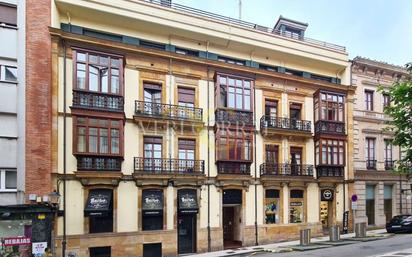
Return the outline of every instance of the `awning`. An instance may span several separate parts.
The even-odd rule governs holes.
[[[157,216],[162,214],[163,212],[163,192],[160,190],[143,190],[142,195],[142,209],[143,215],[150,216]]]
[[[88,197],[84,211],[84,215],[87,216],[107,216],[112,210],[112,190],[100,189],[96,190],[91,190]]]
[[[192,189],[182,189],[178,191],[178,207],[179,213],[184,214],[194,214],[198,213],[198,207],[197,194],[196,190]]]

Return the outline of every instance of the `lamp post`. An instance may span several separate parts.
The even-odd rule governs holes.
[[[48,195],[48,202],[51,206],[54,211],[54,214],[58,214],[57,215],[54,215],[54,217],[52,221],[52,230],[53,231],[54,226],[53,222],[59,214],[58,213],[59,211],[59,206],[61,195],[55,190],[49,194]],[[55,244],[52,243],[53,241],[54,233],[52,232],[51,234],[51,244],[50,246],[52,250],[53,252],[53,256],[55,255],[55,251],[54,246],[52,248],[51,246]]]

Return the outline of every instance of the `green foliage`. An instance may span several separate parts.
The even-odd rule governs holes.
[[[395,81],[391,87],[385,90],[382,86],[378,90],[390,95],[391,105],[385,108],[384,112],[392,118],[386,130],[392,131],[394,134],[393,144],[399,146],[402,150],[402,159],[397,162],[397,172],[412,175],[412,63],[410,63],[406,66],[410,75],[404,80]]]

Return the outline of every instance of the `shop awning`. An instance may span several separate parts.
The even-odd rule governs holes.
[[[91,190],[88,197],[84,211],[85,216],[107,216],[112,210],[112,204],[111,206],[112,198],[112,190],[108,190],[100,189],[102,190],[97,189],[99,190]]]
[[[190,189],[182,189],[178,191],[178,207],[179,213],[183,214],[187,214],[198,213],[198,207],[197,194],[196,190]]]
[[[142,209],[143,215],[152,216],[157,216],[162,214],[163,212],[163,192],[160,190],[143,190],[142,195]]]

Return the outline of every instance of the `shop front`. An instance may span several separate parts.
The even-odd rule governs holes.
[[[179,189],[178,192],[178,253],[181,254],[196,253],[197,227],[197,216],[198,210],[197,191],[194,189]]]
[[[322,225],[323,229],[326,229],[333,225],[334,219],[334,211],[335,213],[334,206],[334,190],[332,189],[322,189],[321,192],[320,199],[321,197],[320,208],[320,218]]]

